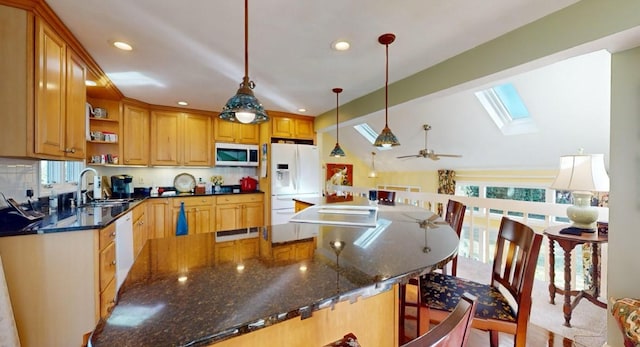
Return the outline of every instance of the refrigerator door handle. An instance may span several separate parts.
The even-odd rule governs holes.
[[[296,147],[295,154],[295,162],[292,169],[292,183],[293,187],[296,192],[298,191],[298,166],[300,162],[299,153],[299,152]]]

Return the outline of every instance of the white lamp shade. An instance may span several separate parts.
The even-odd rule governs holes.
[[[560,157],[560,169],[558,175],[550,187],[557,190],[577,191],[594,192],[592,191],[603,192],[609,192],[609,178],[605,168],[603,154],[581,155],[569,155]]]

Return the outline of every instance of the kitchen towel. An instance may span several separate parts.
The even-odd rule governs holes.
[[[176,236],[185,235],[189,234],[188,233],[188,227],[184,206],[184,202],[181,202],[181,204],[177,222],[176,229]]]

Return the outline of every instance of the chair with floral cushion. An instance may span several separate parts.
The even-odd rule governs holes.
[[[442,322],[426,333],[408,342],[400,347],[446,347],[457,346],[462,347],[466,346],[469,334],[471,324],[476,308],[476,297],[464,292],[461,298],[455,308]]]
[[[447,206],[445,217],[445,221],[448,223],[457,234],[459,239],[461,234],[463,223],[464,217],[466,210],[466,205],[460,202],[453,200],[449,200]],[[458,256],[456,255],[452,260],[451,275],[456,276],[457,274],[457,264]],[[446,275],[446,264],[442,270]]]
[[[408,284],[400,284],[399,288],[400,316],[399,320],[400,338],[400,345],[411,338],[420,334],[420,311],[416,308],[421,306],[421,300],[418,294],[415,301],[407,300],[407,285],[412,291],[413,287],[420,287],[420,278],[416,277],[409,279]],[[445,220],[460,238],[466,206],[460,202],[449,199],[447,206]],[[415,321],[415,335],[413,336],[406,335],[406,320]],[[457,254],[451,262],[452,266],[452,275],[456,277],[457,271]],[[446,274],[446,269],[447,263],[442,268],[442,273]],[[411,308],[412,313],[407,314],[407,308]]]
[[[455,307],[464,291],[470,293],[478,298],[476,311],[471,327],[490,332],[490,343],[491,347],[497,347],[499,332],[514,334],[514,347],[526,347],[527,326],[532,305],[531,294],[536,266],[542,240],[542,235],[535,233],[530,227],[503,216],[500,226],[495,248],[495,252],[490,285],[481,284],[457,277],[433,272],[426,275],[421,282],[421,292],[423,305],[429,307],[429,314],[431,321],[438,322],[444,320]],[[517,308],[510,306],[511,301]]]

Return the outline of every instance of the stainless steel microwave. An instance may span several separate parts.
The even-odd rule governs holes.
[[[215,143],[215,166],[258,166],[259,160],[259,146],[257,145],[238,144],[228,143]]]

